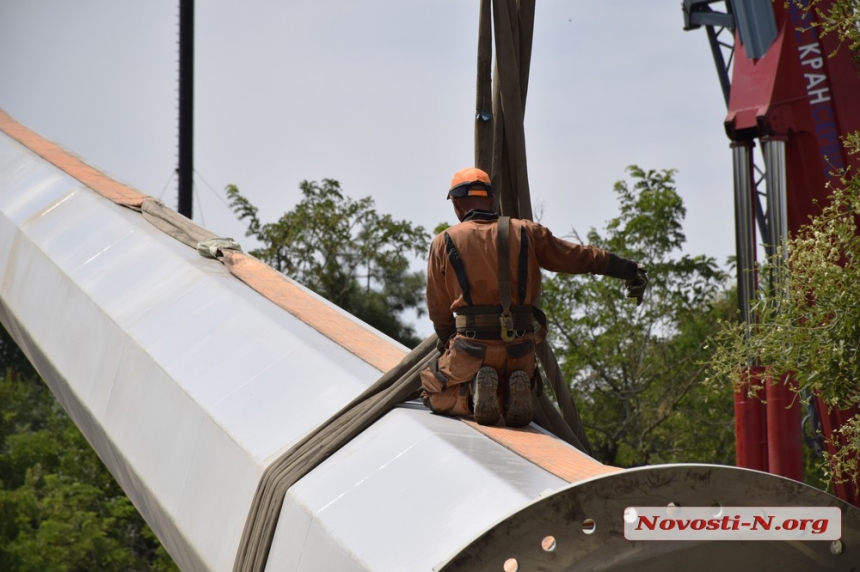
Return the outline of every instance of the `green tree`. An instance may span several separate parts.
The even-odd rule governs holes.
[[[831,408],[847,409],[860,403],[860,365],[857,360],[860,347],[860,292],[856,287],[860,278],[860,240],[857,235],[857,218],[860,214],[860,178],[848,168],[841,175],[827,205],[780,248],[779,252],[759,269],[758,275],[765,278],[752,307],[757,322],[752,326],[726,320],[714,340],[716,351],[710,365],[712,381],[734,385],[739,390],[746,390],[740,379],[741,365],[751,363],[767,364],[774,376],[790,373],[800,397],[816,393]],[[821,35],[836,34],[842,50],[847,45],[855,61],[860,61],[860,0],[836,0],[824,11],[819,0],[798,4],[816,14],[814,24]],[[825,462],[819,466],[825,481],[853,482],[860,487],[860,415],[856,415],[826,439],[835,446],[835,455],[825,455]],[[860,131],[842,138],[848,155],[860,154]],[[762,388],[753,386],[751,390],[757,392]]]
[[[325,178],[321,183],[305,181],[300,184],[303,199],[291,210],[274,223],[261,223],[257,210],[232,184],[226,190],[232,208],[239,218],[248,224],[246,235],[257,239],[263,245],[251,254],[379,330],[412,348],[420,342],[413,329],[399,318],[405,310],[415,310],[420,317],[423,313],[425,281],[423,272],[409,272],[409,254],[425,256],[429,246],[429,236],[423,228],[378,212],[371,197],[355,200],[344,195],[338,182]]]
[[[550,333],[563,371],[569,381],[590,440],[600,461],[622,466],[684,461],[727,463],[734,462],[733,413],[731,391],[723,388],[710,394],[703,384],[701,361],[709,355],[705,342],[719,317],[733,314],[734,302],[724,288],[727,277],[712,258],[679,254],[686,239],[681,228],[686,211],[674,185],[674,171],[645,171],[635,166],[628,168],[634,184],[620,181],[614,186],[620,202],[620,215],[608,222],[604,236],[591,229],[585,241],[640,263],[649,270],[650,283],[646,299],[640,308],[624,297],[619,280],[603,277],[558,274],[546,279],[542,300],[550,325]]]
[[[860,0],[837,0],[831,3],[827,10],[822,10],[820,6],[822,0],[810,0],[807,4],[796,0],[789,0],[797,3],[802,9],[814,11],[817,20],[815,24],[821,34],[836,34],[841,44],[846,44],[856,61],[860,62]]]
[[[773,277],[762,285],[751,309],[756,318],[754,325],[725,321],[714,339],[716,351],[710,364],[710,375],[713,380],[728,382],[740,391],[745,389],[741,378],[742,364],[753,363],[765,364],[770,368],[772,377],[777,379],[786,373],[796,382],[799,395],[817,394],[828,406],[842,409],[860,403],[860,291],[860,238],[857,234],[857,218],[860,214],[860,179],[841,179],[846,188],[837,190],[830,197],[831,202],[780,249],[758,272],[761,277]],[[860,416],[856,416],[832,437],[839,451],[824,468],[827,476],[834,476],[841,481],[858,479],[857,454],[860,450]],[[760,392],[761,387],[752,386],[751,391]]]
[[[0,327],[0,369],[4,374],[0,381],[0,570],[12,572],[145,571],[177,569],[125,495],[6,332]]]

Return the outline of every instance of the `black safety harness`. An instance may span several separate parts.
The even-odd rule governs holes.
[[[473,305],[470,286],[464,262],[450,235],[446,232],[444,237],[448,259],[455,272],[467,306],[458,310],[455,323],[457,332],[470,338],[481,339],[511,341],[534,330],[534,318],[533,307],[522,303],[526,297],[528,273],[528,236],[523,226],[520,235],[520,248],[518,260],[518,293],[519,305],[512,305],[510,254],[509,246],[510,224],[510,217],[499,217],[494,213],[486,213],[474,210],[465,220],[491,220],[498,217],[498,237],[497,244],[500,305]]]

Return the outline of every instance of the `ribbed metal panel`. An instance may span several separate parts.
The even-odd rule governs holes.
[[[106,200],[0,133],[0,317],[183,570],[231,570],[254,490],[266,465],[376,380],[382,373],[267,300],[230,275],[225,268],[157,230],[136,213]],[[566,483],[458,421],[437,417],[420,408],[396,411],[306,477],[290,491],[272,552],[276,570],[383,570],[428,569],[497,518]],[[468,483],[482,483],[478,493]]]
[[[0,318],[183,570],[231,571],[252,499],[264,470],[293,445],[375,381],[382,372],[237,280],[225,267],[155,229],[137,213],[107,200],[0,132]],[[626,505],[640,503],[768,502],[842,507],[847,542],[839,545],[839,559],[796,543],[779,553],[784,562],[839,567],[853,560],[860,512],[835,498],[782,478],[730,468],[661,467],[622,471],[600,465],[564,443],[537,432],[481,429],[454,419],[436,416],[414,402],[396,408],[322,463],[290,489],[281,510],[266,570],[304,571],[500,570],[509,557],[551,570],[600,569],[662,569],[663,564],[699,567],[710,560],[678,543],[629,543],[616,533]],[[765,563],[775,553],[765,542],[744,547],[750,562]],[[544,553],[541,538],[577,539],[564,553]],[[583,518],[601,523],[583,544]],[[794,550],[808,560],[791,559]]]

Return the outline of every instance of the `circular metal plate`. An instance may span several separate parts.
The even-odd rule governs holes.
[[[643,572],[673,570],[754,570],[762,572],[806,572],[811,570],[860,571],[860,509],[819,490],[795,481],[761,472],[723,466],[701,465],[667,465],[627,470],[581,482],[539,500],[509,517],[481,535],[448,562],[437,568],[440,572],[475,571],[509,572],[542,571],[551,572],[584,571]],[[630,541],[624,536],[624,512],[626,507],[667,506],[671,503],[681,507],[801,507],[838,507],[841,511],[842,537],[837,541]]]

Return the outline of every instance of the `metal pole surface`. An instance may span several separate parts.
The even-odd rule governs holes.
[[[734,185],[738,305],[744,323],[751,328],[756,320],[750,311],[756,288],[755,261],[755,218],[753,203],[755,189],[752,157],[754,142],[750,141],[732,142]],[[743,364],[746,382],[742,390],[734,393],[736,444],[736,463],[740,467],[764,471],[768,470],[768,454],[766,408],[760,396],[749,395],[750,385],[761,385],[762,369],[754,363]]]
[[[768,469],[771,473],[798,480],[803,480],[804,469],[802,441],[801,412],[800,398],[793,389],[797,385],[789,376],[784,375],[778,379],[768,379],[766,385],[768,444]],[[781,138],[762,138],[762,144],[765,161],[765,176],[768,205],[768,216],[774,250],[785,264],[778,266],[776,275],[772,276],[773,286],[787,292],[788,275],[786,241],[789,237],[786,184],[785,140]]]
[[[734,175],[734,194],[737,268],[738,300],[739,309],[743,320],[746,324],[751,324],[750,305],[754,296],[756,283],[755,274],[755,229],[753,205],[753,195],[755,191],[752,172],[752,153],[754,142],[737,142],[732,144]]]
[[[768,205],[768,215],[771,238],[774,247],[780,246],[788,237],[788,226],[786,180],[786,153],[785,140],[774,138],[762,138],[762,144],[765,161],[765,176]]]
[[[191,220],[193,217],[193,123],[194,79],[194,0],[180,0],[179,41],[179,129],[178,172],[178,212]]]

